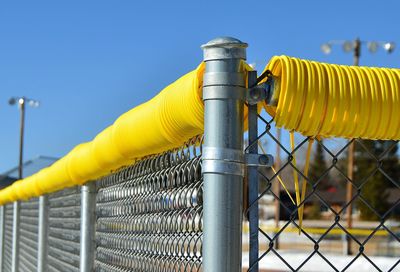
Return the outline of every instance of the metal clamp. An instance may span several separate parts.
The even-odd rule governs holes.
[[[274,162],[273,156],[268,154],[250,154],[248,153],[244,154],[244,163],[243,160],[243,154],[241,151],[237,150],[221,148],[221,149],[210,147],[205,147],[203,150],[202,173],[227,174],[236,175],[240,176],[244,176],[244,170],[245,166],[250,167],[271,167]]]
[[[243,162],[244,160],[244,155],[242,150],[239,150],[227,148],[206,147],[203,147],[202,154],[203,159],[208,160],[221,160],[237,162]]]
[[[246,86],[244,74],[239,72],[209,72],[204,74],[203,79],[203,87],[211,86],[226,85],[241,86],[245,87]]]
[[[226,100],[230,99],[243,100],[243,102],[246,98],[246,89],[245,87],[237,86],[231,86],[228,88],[225,86],[220,86],[216,85],[218,86],[207,86],[203,87],[203,100]]]
[[[251,105],[255,105],[260,102],[265,100],[269,105],[270,102],[272,97],[274,86],[274,81],[272,77],[271,77],[265,82],[248,89],[246,100],[247,98],[247,102]]]
[[[203,174],[208,173],[226,175],[244,176],[244,164],[239,162],[222,160],[208,159],[203,159],[202,164],[202,172]]]
[[[204,173],[225,174],[229,174],[241,176],[244,176],[244,163],[243,165],[244,158],[242,150],[238,150],[226,148],[203,147],[203,153],[202,172]]]
[[[273,156],[269,154],[252,154],[246,153],[245,156],[245,163],[247,167],[251,166],[252,167],[269,167],[273,166],[274,162]]]

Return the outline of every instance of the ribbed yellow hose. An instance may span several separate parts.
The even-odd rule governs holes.
[[[136,107],[120,116],[112,125],[101,132],[91,141],[77,146],[65,156],[50,166],[41,170],[33,175],[23,179],[0,191],[0,205],[11,201],[27,199],[60,190],[64,188],[82,184],[88,181],[96,179],[132,162],[136,159],[149,155],[158,153],[181,146],[186,140],[203,132],[203,123],[202,80],[205,64],[201,63],[198,68],[182,77],[164,89],[155,97],[149,101]]]
[[[278,127],[284,127],[290,131],[297,131],[305,135],[313,137],[320,135],[326,137],[334,136],[339,137],[400,140],[400,103],[399,98],[400,70],[392,69],[339,66],[308,61],[283,56],[273,58],[267,66],[275,78],[275,84],[273,100],[277,105],[264,105],[266,109],[274,118]],[[56,191],[63,188],[81,184],[98,178],[141,157],[165,151],[182,145],[185,140],[203,132],[203,105],[201,97],[202,78],[204,70],[203,62],[197,69],[187,74],[167,87],[153,99],[129,111],[118,118],[113,125],[105,129],[91,141],[77,146],[69,153],[51,166],[0,191],[0,205],[20,199],[25,199]],[[299,180],[296,172],[295,176],[297,205],[301,202],[305,191],[300,194]],[[248,65],[243,68],[249,70]]]
[[[202,83],[205,66],[202,62],[196,69],[186,74],[162,90],[159,94],[149,101],[138,106],[123,114],[110,126],[97,135],[92,141],[81,144],[77,146],[65,156],[50,166],[41,170],[33,175],[23,179],[0,191],[0,205],[17,200],[28,199],[94,180],[134,161],[149,155],[160,153],[182,146],[188,139],[203,133],[203,123],[204,107],[202,99]],[[251,70],[250,66],[243,62],[242,70]],[[247,126],[247,108],[244,110],[245,129]]]
[[[267,111],[274,117],[277,127],[283,127],[290,131],[296,131],[307,136],[312,136],[356,138],[388,140],[400,140],[400,69],[376,68],[347,66],[321,63],[284,56],[276,56],[271,59],[266,68],[272,72],[275,80],[275,86],[272,100],[276,105],[264,105]]]

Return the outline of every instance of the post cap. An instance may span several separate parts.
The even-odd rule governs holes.
[[[204,61],[214,60],[221,59],[246,59],[246,49],[248,44],[241,41],[235,38],[229,37],[218,37],[201,46],[203,50],[204,54]]]

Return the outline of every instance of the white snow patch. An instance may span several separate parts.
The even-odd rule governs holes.
[[[315,254],[298,270],[304,272],[327,272],[336,271],[324,259],[317,254]],[[266,269],[276,271],[292,271],[281,259],[272,252],[270,252],[265,256],[263,257],[259,263],[259,269]],[[295,271],[311,254],[302,253],[286,250],[279,250],[278,252],[281,256]],[[344,271],[349,272],[367,272],[378,271],[364,256],[360,256]],[[348,256],[328,254],[323,255],[337,270],[342,271],[348,264],[354,260],[355,256]],[[371,257],[367,257],[382,271],[389,271],[399,259],[398,257],[386,257],[375,256]],[[243,267],[248,269],[248,252],[243,252]],[[400,263],[398,268],[397,265],[392,271],[400,271]],[[260,257],[264,252],[259,252]]]

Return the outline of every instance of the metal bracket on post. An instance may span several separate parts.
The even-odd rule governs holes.
[[[249,105],[255,105],[259,103],[259,102],[266,101],[267,104],[270,104],[272,98],[274,87],[274,81],[273,77],[269,77],[266,81],[253,87],[249,88],[247,94],[246,99]]]
[[[257,167],[269,167],[273,166],[274,162],[273,156],[269,154],[254,154],[248,153],[246,154],[245,155],[245,160],[246,166]]]

